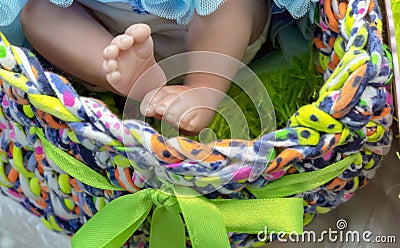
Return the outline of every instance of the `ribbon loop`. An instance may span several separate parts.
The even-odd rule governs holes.
[[[230,246],[229,240],[224,222],[218,208],[209,200],[202,196],[198,196],[197,192],[189,188],[183,187],[175,187],[174,191],[177,197],[187,228],[192,245],[195,248],[206,248],[210,247],[229,248]]]
[[[102,248],[110,248],[121,247],[141,225],[148,215],[153,204],[152,203],[150,195],[156,190],[153,189],[145,189],[132,194],[123,196],[114,200],[101,210],[100,214],[95,215],[81,228],[76,232],[71,241],[72,247],[87,248],[97,247]]]
[[[256,234],[265,229],[266,226],[269,231],[280,232],[284,232],[288,233],[293,232],[302,233],[303,229],[303,213],[304,211],[302,198],[271,198],[267,199],[231,200],[223,199],[218,199],[212,200],[213,204],[218,207],[228,232],[243,233]]]
[[[173,188],[174,195],[155,189],[145,189],[135,193],[117,198],[104,207],[100,213],[92,217],[74,236],[71,242],[73,247],[99,247],[103,248],[121,247],[143,223],[153,206],[156,206],[152,215],[150,235],[150,248],[184,248],[186,243],[185,226],[180,214],[182,213],[193,248],[224,247],[230,247],[227,231],[253,234],[263,231],[266,226],[269,230],[289,232],[293,231],[302,233],[303,200],[299,198],[267,199],[238,200],[226,199],[209,200],[192,189],[183,187]],[[278,214],[275,210],[279,209]]]
[[[151,225],[150,236],[150,248],[164,248],[168,247],[175,248],[184,248],[186,243],[185,231],[184,224],[179,213],[175,208],[160,207],[155,209],[153,213]]]

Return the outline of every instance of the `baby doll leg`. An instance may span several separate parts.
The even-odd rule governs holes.
[[[164,116],[166,120],[176,127],[192,133],[198,133],[210,123],[215,111],[222,99],[224,94],[229,89],[230,81],[238,71],[239,63],[233,63],[229,62],[219,63],[225,59],[215,59],[204,60],[194,56],[189,59],[189,67],[194,68],[202,68],[206,65],[210,72],[215,71],[214,68],[222,67],[224,77],[205,73],[191,73],[186,76],[183,86],[167,86],[160,89],[151,91],[144,99],[141,106],[141,112],[147,116]],[[189,27],[189,34],[188,47],[189,51],[204,51],[215,52],[230,56],[240,61],[243,57],[249,44],[250,44],[258,38],[264,29],[268,15],[268,9],[265,2],[258,0],[231,0],[226,2],[214,13],[207,16],[201,16],[195,15],[192,20]]]
[[[153,45],[150,35],[150,28],[144,24],[131,25],[124,34],[114,38],[99,22],[92,17],[85,7],[75,2],[69,8],[62,8],[55,5],[46,0],[30,0],[24,8],[21,17],[21,21],[25,35],[36,50],[53,64],[68,73],[91,84],[115,91],[126,96],[136,79],[146,70],[155,63],[153,52]],[[137,100],[141,100],[146,92],[160,85],[159,81],[164,82],[164,73],[155,65],[151,78],[145,79],[158,84],[154,86],[149,83],[144,85],[133,97]]]
[[[62,8],[55,5],[46,0],[30,0],[24,8],[21,14],[21,21],[24,33],[29,41],[36,50],[51,63],[62,70],[80,79],[97,86],[110,89],[113,89],[108,83],[102,65],[104,60],[102,54],[103,49],[112,42],[113,36],[102,26],[79,4],[75,2],[68,8]]]

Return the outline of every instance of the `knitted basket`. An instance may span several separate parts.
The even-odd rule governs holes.
[[[337,1],[320,1],[320,23],[315,38],[315,45],[319,50],[319,67],[324,73],[324,84],[316,102],[302,107],[290,118],[286,128],[263,135],[258,140],[220,140],[211,145],[200,144],[182,137],[165,138],[144,122],[137,120],[119,120],[100,100],[79,96],[64,77],[43,69],[32,53],[23,48],[11,46],[2,34],[0,46],[1,109],[0,114],[0,183],[2,193],[17,201],[29,211],[42,218],[44,224],[58,232],[74,235],[71,243],[77,247],[119,247],[125,244],[135,247],[147,247],[149,242],[154,247],[241,247],[258,246],[276,237],[273,233],[301,233],[303,225],[308,224],[316,213],[325,213],[351,198],[354,192],[372,178],[391,142],[392,100],[389,92],[392,72],[391,55],[382,41],[382,20],[377,1],[363,0]],[[260,240],[260,233],[267,228],[270,236]],[[213,192],[204,196],[198,194],[206,191]],[[154,188],[148,186],[147,181],[151,181]]]

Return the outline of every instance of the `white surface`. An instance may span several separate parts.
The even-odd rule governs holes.
[[[49,247],[54,248],[66,248],[70,247],[69,242],[69,237],[65,235],[59,234],[51,231],[44,226],[41,221],[40,218],[33,215],[26,210],[20,205],[12,200],[0,194],[0,248],[19,248],[23,247],[28,248],[45,248]]]

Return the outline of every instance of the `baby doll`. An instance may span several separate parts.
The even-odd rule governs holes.
[[[182,85],[166,86],[159,88],[166,80],[164,72],[156,63],[157,60],[186,51],[205,51],[221,53],[247,63],[252,59],[265,40],[269,22],[269,3],[261,0],[234,0],[194,1],[172,0],[158,5],[151,1],[116,1],[70,0],[58,0],[59,4],[64,3],[62,7],[53,4],[56,0],[30,0],[25,6],[21,14],[21,21],[24,33],[33,47],[50,62],[62,70],[86,82],[127,96],[137,79],[143,75],[146,84],[142,84],[129,96],[141,102],[141,112],[146,116],[163,118],[174,126],[189,133],[197,133],[209,124],[221,99],[221,92],[226,92],[230,85],[230,80],[219,76],[203,73],[193,73],[186,75]],[[227,69],[232,78],[237,71],[237,65]],[[194,58],[187,63],[191,66],[203,62]],[[187,2],[191,2],[186,11],[181,10]],[[176,12],[172,17],[167,15],[172,11]],[[152,73],[142,74],[150,68]]]

